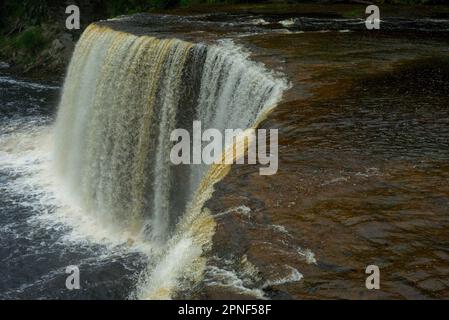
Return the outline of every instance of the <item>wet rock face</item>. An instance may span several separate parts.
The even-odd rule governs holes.
[[[61,0],[28,2],[25,9],[17,13],[15,1],[6,1],[1,5],[0,16],[0,33],[6,36],[8,44],[7,56],[0,51],[1,59],[8,61],[12,67],[12,71],[19,74],[23,73],[33,76],[54,75],[62,76],[70,59],[75,43],[85,28],[92,22],[107,18],[107,2],[100,0],[79,0],[69,1]],[[36,28],[41,32],[43,44],[37,48],[16,48],[14,40],[29,28]],[[65,23],[68,15],[65,11],[68,5],[77,5],[80,10],[81,29],[77,30],[67,30]]]
[[[0,62],[0,69],[8,69],[10,66],[7,62]]]
[[[71,55],[73,51],[75,44],[73,37],[70,33],[61,33],[51,44],[51,46],[47,52],[52,62],[53,67],[58,67],[65,66],[70,60]]]

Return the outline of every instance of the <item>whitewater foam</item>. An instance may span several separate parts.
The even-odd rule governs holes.
[[[228,39],[210,45],[196,44],[176,39],[159,39],[149,36],[138,36],[92,24],[86,29],[76,47],[65,82],[56,125],[55,146],[56,182],[68,216],[83,216],[81,226],[92,226],[82,231],[97,236],[97,240],[110,237],[140,248],[152,261],[142,273],[131,298],[154,299],[168,299],[184,287],[201,279],[205,265],[203,254],[210,246],[215,227],[214,218],[202,207],[213,192],[213,185],[229,171],[229,165],[174,167],[170,162],[169,156],[171,145],[169,138],[171,131],[198,119],[208,128],[231,129],[254,127],[278,102],[288,85],[280,76],[269,71],[261,64],[249,60],[249,53]],[[232,151],[233,145],[226,147],[222,157]],[[234,144],[245,143],[238,136]]]

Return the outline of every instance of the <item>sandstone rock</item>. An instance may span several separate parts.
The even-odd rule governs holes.
[[[10,65],[8,63],[4,62],[0,62],[0,69],[6,69],[10,67]]]
[[[63,44],[59,39],[54,39],[51,45],[50,53],[51,55],[56,54],[64,49],[64,45]]]

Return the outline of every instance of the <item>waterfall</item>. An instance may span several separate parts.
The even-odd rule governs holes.
[[[192,43],[177,39],[160,39],[150,36],[139,36],[111,29],[104,25],[92,24],[84,32],[76,46],[65,81],[57,118],[55,136],[55,170],[62,187],[72,202],[100,221],[103,226],[117,232],[129,232],[135,241],[145,241],[153,246],[153,261],[139,283],[136,298],[169,298],[179,285],[177,279],[190,268],[190,277],[201,271],[201,254],[210,243],[214,228],[213,219],[202,207],[213,191],[213,184],[224,176],[229,168],[224,165],[172,165],[169,155],[171,148],[170,133],[176,128],[184,128],[191,132],[193,120],[201,120],[204,128],[230,129],[254,127],[260,119],[261,115],[280,100],[283,90],[287,87],[285,81],[267,71],[263,66],[251,61],[246,53],[229,41],[213,44]]]

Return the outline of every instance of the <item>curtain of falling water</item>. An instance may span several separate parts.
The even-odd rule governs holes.
[[[87,213],[94,215],[104,224],[118,232],[125,230],[158,246],[170,245],[175,248],[174,239],[179,239],[180,227],[199,222],[192,211],[200,212],[204,202],[211,193],[213,183],[222,177],[222,169],[191,165],[173,166],[169,156],[173,143],[169,139],[172,130],[179,127],[191,130],[193,119],[202,121],[203,129],[247,128],[253,126],[262,111],[278,102],[287,83],[270,74],[261,66],[251,61],[232,42],[215,45],[194,44],[176,39],[159,39],[148,36],[137,36],[93,24],[86,29],[76,47],[65,82],[56,124],[55,139],[55,169],[63,188],[73,202]],[[149,271],[154,286],[155,271]]]

